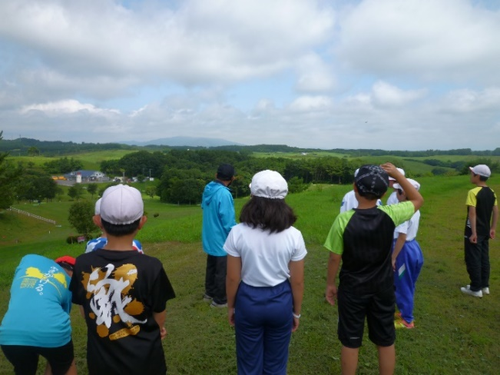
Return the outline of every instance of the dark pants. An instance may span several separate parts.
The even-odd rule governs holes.
[[[286,375],[287,371],[288,351],[293,321],[292,313],[293,307],[293,301],[290,283],[286,281],[273,287],[253,287],[241,282],[236,296],[235,311],[235,327],[238,375]]]
[[[213,298],[213,301],[218,304],[223,304],[227,302],[226,291],[226,284],[227,262],[227,256],[217,256],[207,255],[206,277],[205,282],[205,294]]]
[[[485,236],[478,236],[476,244],[471,243],[467,237],[464,239],[465,257],[466,268],[470,278],[470,290],[474,291],[478,291],[489,286],[490,269],[489,254],[489,237]]]
[[[14,373],[17,375],[35,375],[37,371],[39,357],[40,355],[46,358],[51,367],[53,375],[65,375],[72,364],[74,357],[73,343],[71,339],[70,342],[62,347],[48,348],[30,346],[10,345],[2,345],[1,347],[6,357],[14,366]]]

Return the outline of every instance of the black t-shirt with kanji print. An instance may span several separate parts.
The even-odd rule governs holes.
[[[81,255],[77,258],[70,286],[73,303],[83,306],[88,331],[87,352],[87,361],[89,374],[165,374],[166,370],[165,358],[160,335],[160,329],[152,314],[165,311],[167,300],[174,298],[175,294],[161,262],[155,258],[134,251],[114,251],[99,249],[99,250]]]

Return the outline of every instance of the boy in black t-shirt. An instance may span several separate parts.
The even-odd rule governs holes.
[[[498,211],[497,198],[493,190],[486,185],[486,182],[491,175],[491,171],[487,165],[481,164],[474,167],[469,167],[470,171],[470,181],[477,186],[469,191],[466,199],[467,211],[467,217],[464,236],[465,260],[466,266],[470,279],[470,284],[460,289],[465,294],[480,298],[485,294],[489,294],[489,279],[490,273],[489,250],[489,238],[495,238],[495,230],[498,218]]]
[[[392,164],[388,163],[381,166],[367,165],[361,167],[355,179],[354,186],[355,193],[359,208],[339,214],[333,224],[324,245],[330,252],[328,264],[326,299],[333,306],[338,299],[338,337],[342,344],[341,360],[342,374],[355,374],[357,368],[359,348],[361,346],[365,319],[367,319],[370,339],[377,346],[379,357],[379,374],[393,374],[395,367],[395,329],[394,324],[395,302],[391,250],[393,233],[396,226],[410,219],[414,212],[419,209],[423,202],[423,198],[418,192]],[[395,205],[377,206],[376,202],[386,193],[389,183],[389,176],[394,177],[407,194],[408,201]],[[340,273],[338,290],[335,282],[341,259],[343,264]]]
[[[100,223],[107,237],[108,241],[104,248],[81,255],[77,258],[70,286],[73,296],[73,303],[80,305],[87,324],[87,362],[89,374],[165,374],[167,369],[161,340],[165,338],[167,333],[165,326],[167,300],[174,298],[175,294],[161,263],[158,259],[142,254],[133,249],[132,244],[134,237],[146,222],[146,218],[143,214],[143,203],[141,195],[137,189],[124,185],[117,185],[109,188],[104,192],[101,203]]]

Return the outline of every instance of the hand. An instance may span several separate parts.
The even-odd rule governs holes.
[[[235,309],[233,308],[228,308],[228,320],[230,325],[234,327],[235,323],[235,316],[234,318],[235,313]]]
[[[326,301],[331,305],[333,306],[335,305],[335,301],[337,297],[337,289],[336,285],[327,285],[327,286],[325,294]]]
[[[161,327],[160,330],[160,334],[161,340],[165,339],[167,335],[167,331],[165,327]]]
[[[298,329],[300,321],[299,322],[299,318],[293,317],[292,333],[293,332],[294,332]]]
[[[477,244],[477,234],[472,234],[469,238],[470,243]]]
[[[495,229],[490,229],[490,239],[495,239],[495,235],[496,233]]]
[[[392,257],[392,266],[394,273],[396,270],[396,258],[394,257]]]
[[[390,177],[394,177],[395,179],[395,174],[396,174],[400,173],[395,166],[391,163],[385,163],[379,166],[386,171]]]

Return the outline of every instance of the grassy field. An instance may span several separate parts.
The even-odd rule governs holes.
[[[397,356],[396,374],[496,374],[500,365],[499,321],[497,317],[500,306],[500,259],[496,255],[500,249],[499,240],[491,241],[491,295],[478,299],[462,295],[459,288],[468,282],[463,259],[463,229],[465,218],[465,195],[472,186],[466,176],[419,178],[425,200],[418,239],[424,252],[425,262],[418,284],[415,304],[416,330],[398,330],[396,346]],[[161,259],[178,296],[167,305],[167,326],[169,334],[164,344],[170,374],[236,374],[234,331],[228,324],[225,309],[212,309],[202,300],[204,279],[205,256],[201,249],[201,210],[199,206],[181,206],[160,204],[158,200],[144,197],[149,220],[138,237],[147,253]],[[303,233],[309,253],[306,259],[306,287],[300,328],[292,337],[288,374],[340,374],[340,345],[336,337],[337,310],[325,303],[323,296],[326,276],[327,252],[322,245],[331,224],[338,212],[341,198],[351,187],[314,185],[307,192],[288,196],[287,200],[299,216],[296,226]],[[24,254],[35,253],[53,257],[63,254],[78,255],[84,251],[84,245],[67,245],[64,238],[74,231],[67,225],[67,214],[70,202],[64,201],[37,205],[21,205],[16,207],[56,220],[60,228],[8,212],[0,214],[0,249],[2,256],[0,267],[1,298],[0,317],[6,311],[9,294],[9,287],[15,267]],[[73,334],[79,374],[85,374],[86,336],[84,322],[75,307],[72,312]],[[366,336],[360,353],[359,374],[378,374],[376,351]],[[11,367],[4,357],[0,355],[0,374],[12,373]],[[500,177],[493,177],[489,184],[500,193]],[[235,201],[238,213],[247,197]]]
[[[65,156],[46,157],[42,155],[38,156],[17,156],[13,153],[7,158],[16,164],[19,162],[26,163],[32,163],[37,166],[41,166],[45,163],[65,157],[69,159],[73,158],[73,159],[82,161],[84,170],[100,170],[100,162],[107,160],[117,160],[130,153],[136,150],[108,150],[106,151],[96,151]]]

